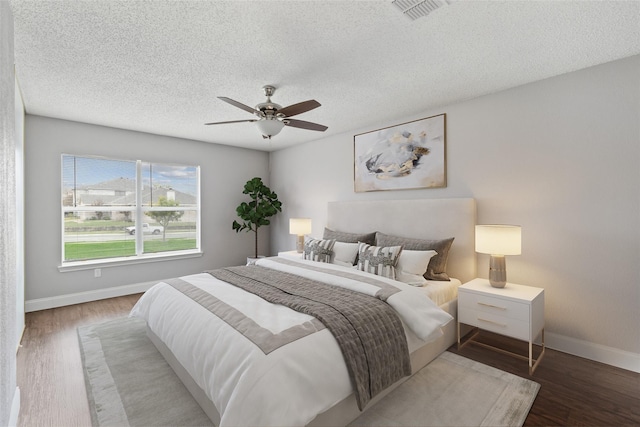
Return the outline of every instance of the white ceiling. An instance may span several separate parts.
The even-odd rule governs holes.
[[[15,20],[15,62],[27,113],[139,131],[269,151],[361,128],[375,129],[382,124],[467,99],[640,53],[640,1],[456,1],[412,22],[388,0],[362,1],[165,1],[40,1],[10,0]],[[251,106],[265,101],[261,87],[269,83],[278,87],[272,101],[284,106],[316,98],[323,106],[295,117],[330,127],[323,133],[287,127],[270,141],[263,140],[252,122],[204,127],[205,122],[250,119],[254,116],[215,98],[222,95]]]

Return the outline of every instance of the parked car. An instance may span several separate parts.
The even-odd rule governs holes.
[[[147,223],[143,223],[143,234],[152,234],[156,235],[160,234],[164,231],[164,227],[162,226],[154,226],[150,225]],[[126,227],[125,230],[131,235],[135,235],[136,231],[136,227],[134,226],[129,226],[131,227]]]

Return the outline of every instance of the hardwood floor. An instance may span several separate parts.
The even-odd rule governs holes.
[[[18,385],[21,391],[20,427],[45,426],[75,427],[91,425],[76,331],[76,327],[126,316],[140,295],[122,297],[30,313],[26,317],[26,328],[18,356]],[[625,426],[640,425],[640,374],[616,368],[549,349],[533,376],[528,376],[528,367],[525,361],[471,344],[458,350],[454,344],[449,351],[540,383],[541,389],[525,422],[525,426],[571,425],[576,426]],[[526,355],[526,344],[483,332],[480,337],[484,342]]]
[[[96,323],[127,315],[140,296],[139,294],[35,312],[27,313],[25,330],[17,358],[17,381],[21,394],[21,406],[18,425],[26,427],[63,427],[90,426],[91,422],[83,375],[76,327]]]
[[[452,346],[449,351],[531,380],[540,384],[541,388],[524,425],[530,426],[640,426],[640,374],[553,350],[547,348],[544,356],[533,375],[528,375],[528,361],[469,343],[457,351],[457,345]],[[481,331],[478,337],[479,341],[522,355],[528,355],[528,343]],[[534,348],[534,357],[538,354]]]

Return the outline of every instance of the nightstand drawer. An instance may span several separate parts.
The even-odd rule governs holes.
[[[463,306],[467,309],[512,319],[521,320],[528,323],[530,319],[529,312],[530,308],[529,304],[522,303],[469,292],[459,292],[459,305]]]
[[[528,321],[516,320],[495,314],[477,310],[466,308],[463,310],[459,311],[459,322],[478,327],[482,329],[519,339],[526,340],[530,340],[530,329]]]

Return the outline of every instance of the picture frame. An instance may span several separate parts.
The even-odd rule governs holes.
[[[362,192],[446,187],[447,180],[446,171],[446,113],[412,121],[360,134],[354,135],[354,192]]]

